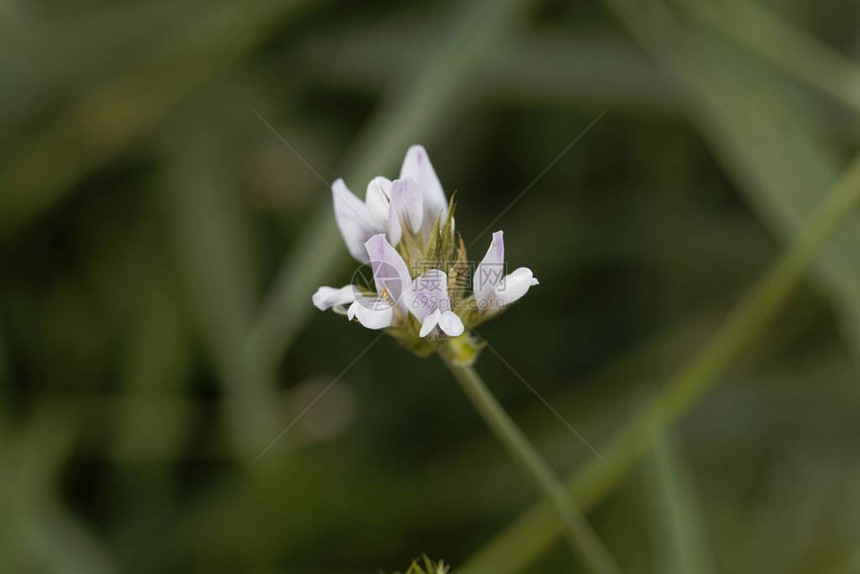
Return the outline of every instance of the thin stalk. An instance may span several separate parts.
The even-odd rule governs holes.
[[[476,371],[472,367],[458,366],[443,356],[443,360],[485,422],[514,459],[528,474],[561,519],[567,539],[575,555],[580,556],[594,573],[609,574],[620,572],[611,556],[572,499],[562,482],[558,480],[549,466],[498,402]]]
[[[763,330],[784,306],[821,249],[845,220],[860,205],[860,154],[792,242],[704,347],[669,381],[663,391],[622,428],[600,450],[606,463],[589,465],[569,477],[566,488],[581,506],[587,509],[610,492],[641,458],[653,448],[655,431],[669,428],[701,401],[750,341]],[[462,568],[471,574],[510,574],[521,569],[547,549],[559,532],[547,507],[536,507],[526,513],[481,549]]]

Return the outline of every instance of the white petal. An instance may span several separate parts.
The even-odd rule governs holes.
[[[425,337],[432,332],[439,322],[441,315],[441,311],[437,309],[432,313],[424,318],[419,334],[420,337]]]
[[[370,238],[365,245],[372,267],[376,287],[379,294],[386,293],[392,302],[396,304],[405,316],[408,311],[407,302],[411,292],[411,278],[405,262],[396,250],[385,238],[384,234],[377,234]]]
[[[501,300],[501,305],[507,305],[516,301],[525,295],[531,287],[539,284],[538,280],[533,276],[533,272],[529,268],[521,267],[505,277],[503,281],[494,290],[494,296]]]
[[[385,178],[381,177],[375,177],[367,186],[365,201],[369,215],[371,223],[379,228],[383,228],[387,224],[390,210],[389,190],[391,186],[391,182]]]
[[[391,189],[391,204],[398,216],[406,219],[412,232],[417,233],[420,231],[423,219],[423,200],[421,188],[412,178],[395,180],[392,184]]]
[[[392,246],[398,245],[402,236],[402,229],[400,219],[393,206],[390,206],[388,214],[386,232],[387,230],[387,236]]]
[[[442,187],[424,147],[420,145],[413,145],[406,153],[401,169],[400,175],[401,179],[411,178],[422,188],[423,201],[426,218],[425,223],[432,225],[436,218],[441,212],[443,221],[447,215],[447,201]]]
[[[332,188],[335,218],[350,254],[356,259],[362,262],[368,261],[364,245],[366,241],[382,229],[375,229],[370,222],[371,217],[365,204],[348,189],[342,179],[338,179],[333,183]]]
[[[351,305],[347,313],[349,319],[357,318],[360,323],[365,327],[369,329],[380,329],[388,327],[392,324],[394,315],[394,308],[390,303],[381,299],[372,297],[360,296]]]
[[[422,321],[436,310],[446,311],[450,306],[447,291],[447,276],[443,271],[436,269],[431,269],[413,281],[410,289],[409,310],[418,320]]]
[[[464,331],[464,326],[460,318],[452,311],[443,311],[439,320],[439,327],[447,335],[454,337],[461,335]]]
[[[335,308],[355,302],[355,289],[353,285],[348,285],[338,289],[326,286],[320,287],[312,297],[313,304],[319,309],[324,311],[331,308]]]
[[[472,288],[476,298],[480,302],[488,300],[493,294],[493,290],[501,281],[505,272],[503,231],[498,231],[492,234],[492,239],[491,244],[486,254],[481,262],[476,268],[473,278]]]
[[[348,309],[347,304],[340,304],[342,305],[337,305],[332,308],[333,312],[339,315],[347,315],[348,313]]]

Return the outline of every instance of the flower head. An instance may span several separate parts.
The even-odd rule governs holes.
[[[320,287],[311,300],[321,310],[331,309],[370,329],[385,329],[405,346],[423,356],[442,349],[469,362],[476,356],[478,347],[468,335],[469,329],[498,314],[507,306],[521,298],[537,281],[530,269],[522,267],[507,275],[502,231],[493,232],[489,249],[478,265],[469,262],[463,241],[455,229],[453,197],[449,203],[424,147],[417,145],[407,151],[398,179],[392,181],[380,176],[368,183],[364,202],[355,196],[340,178],[332,186],[335,216],[348,250],[355,259],[371,267],[373,285],[360,286],[355,283],[340,288]]]

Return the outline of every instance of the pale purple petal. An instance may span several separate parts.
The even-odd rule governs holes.
[[[357,318],[360,324],[369,329],[380,329],[388,327],[392,324],[394,317],[394,307],[388,302],[379,298],[363,296],[358,296],[348,310],[347,315],[350,320]]]
[[[370,217],[370,223],[381,229],[387,224],[390,210],[390,194],[391,182],[383,177],[375,177],[367,186],[365,203]]]
[[[461,335],[464,331],[464,326],[460,318],[453,312],[451,310],[442,312],[439,322],[439,327],[446,335],[454,337]]]
[[[332,188],[335,218],[350,254],[359,261],[364,262],[368,261],[364,245],[368,239],[381,230],[373,227],[370,222],[371,218],[365,204],[348,189],[342,179],[338,179],[333,183]]]
[[[386,239],[384,234],[377,234],[370,238],[365,245],[372,267],[376,288],[381,297],[384,293],[405,315],[408,311],[406,299],[410,296],[411,278],[405,262],[396,250]]]
[[[423,200],[421,188],[412,178],[407,179],[398,179],[393,182],[391,188],[391,203],[392,207],[398,216],[406,219],[412,232],[417,233],[420,231],[423,219]]]
[[[313,304],[322,311],[333,308],[336,313],[345,314],[345,305],[355,302],[355,289],[353,285],[348,285],[338,289],[326,286],[320,287],[312,297]]]
[[[441,214],[443,221],[447,215],[447,201],[442,187],[424,147],[420,145],[413,145],[407,152],[403,162],[400,174],[401,179],[411,178],[421,187],[423,195],[423,203],[428,225],[432,225],[436,218]]]
[[[413,281],[409,301],[409,310],[419,321],[423,321],[426,317],[438,309],[446,310],[450,305],[447,292],[447,276],[443,271],[436,269],[431,269]]]
[[[538,280],[533,276],[533,272],[529,268],[521,267],[505,277],[503,281],[495,287],[493,296],[501,300],[502,305],[507,305],[516,301],[525,295],[531,287],[539,284]]]
[[[479,302],[488,300],[493,294],[493,290],[500,282],[505,273],[503,231],[498,231],[492,234],[492,239],[491,244],[486,254],[481,262],[477,267],[474,274],[472,287],[476,298]]]
[[[437,309],[423,319],[421,327],[419,334],[420,337],[425,337],[433,331],[438,324],[441,317],[441,311]]]

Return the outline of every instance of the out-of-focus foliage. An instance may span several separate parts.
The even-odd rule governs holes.
[[[474,258],[490,241],[476,234],[510,206],[495,226],[506,230],[509,260],[532,267],[542,284],[498,320],[477,329],[495,350],[483,352],[476,366],[508,410],[582,500],[596,529],[625,572],[855,572],[860,564],[860,256],[860,217],[855,207],[786,307],[674,424],[648,429],[657,448],[605,478],[595,454],[522,383],[523,379],[600,453],[722,325],[728,313],[806,224],[847,166],[860,144],[860,4],[847,0],[680,0],[577,2],[522,0],[410,3],[294,0],[115,0],[0,0],[0,399],[0,572],[277,572],[328,574],[393,571],[422,550],[461,566],[462,573],[570,572],[573,565],[535,491],[495,443],[437,359],[419,359],[336,315],[314,312],[309,297],[318,284],[343,285],[355,271],[334,225],[328,183],[341,175],[359,194],[373,174],[393,175],[408,144],[424,143],[448,193],[457,192],[457,223]]]

